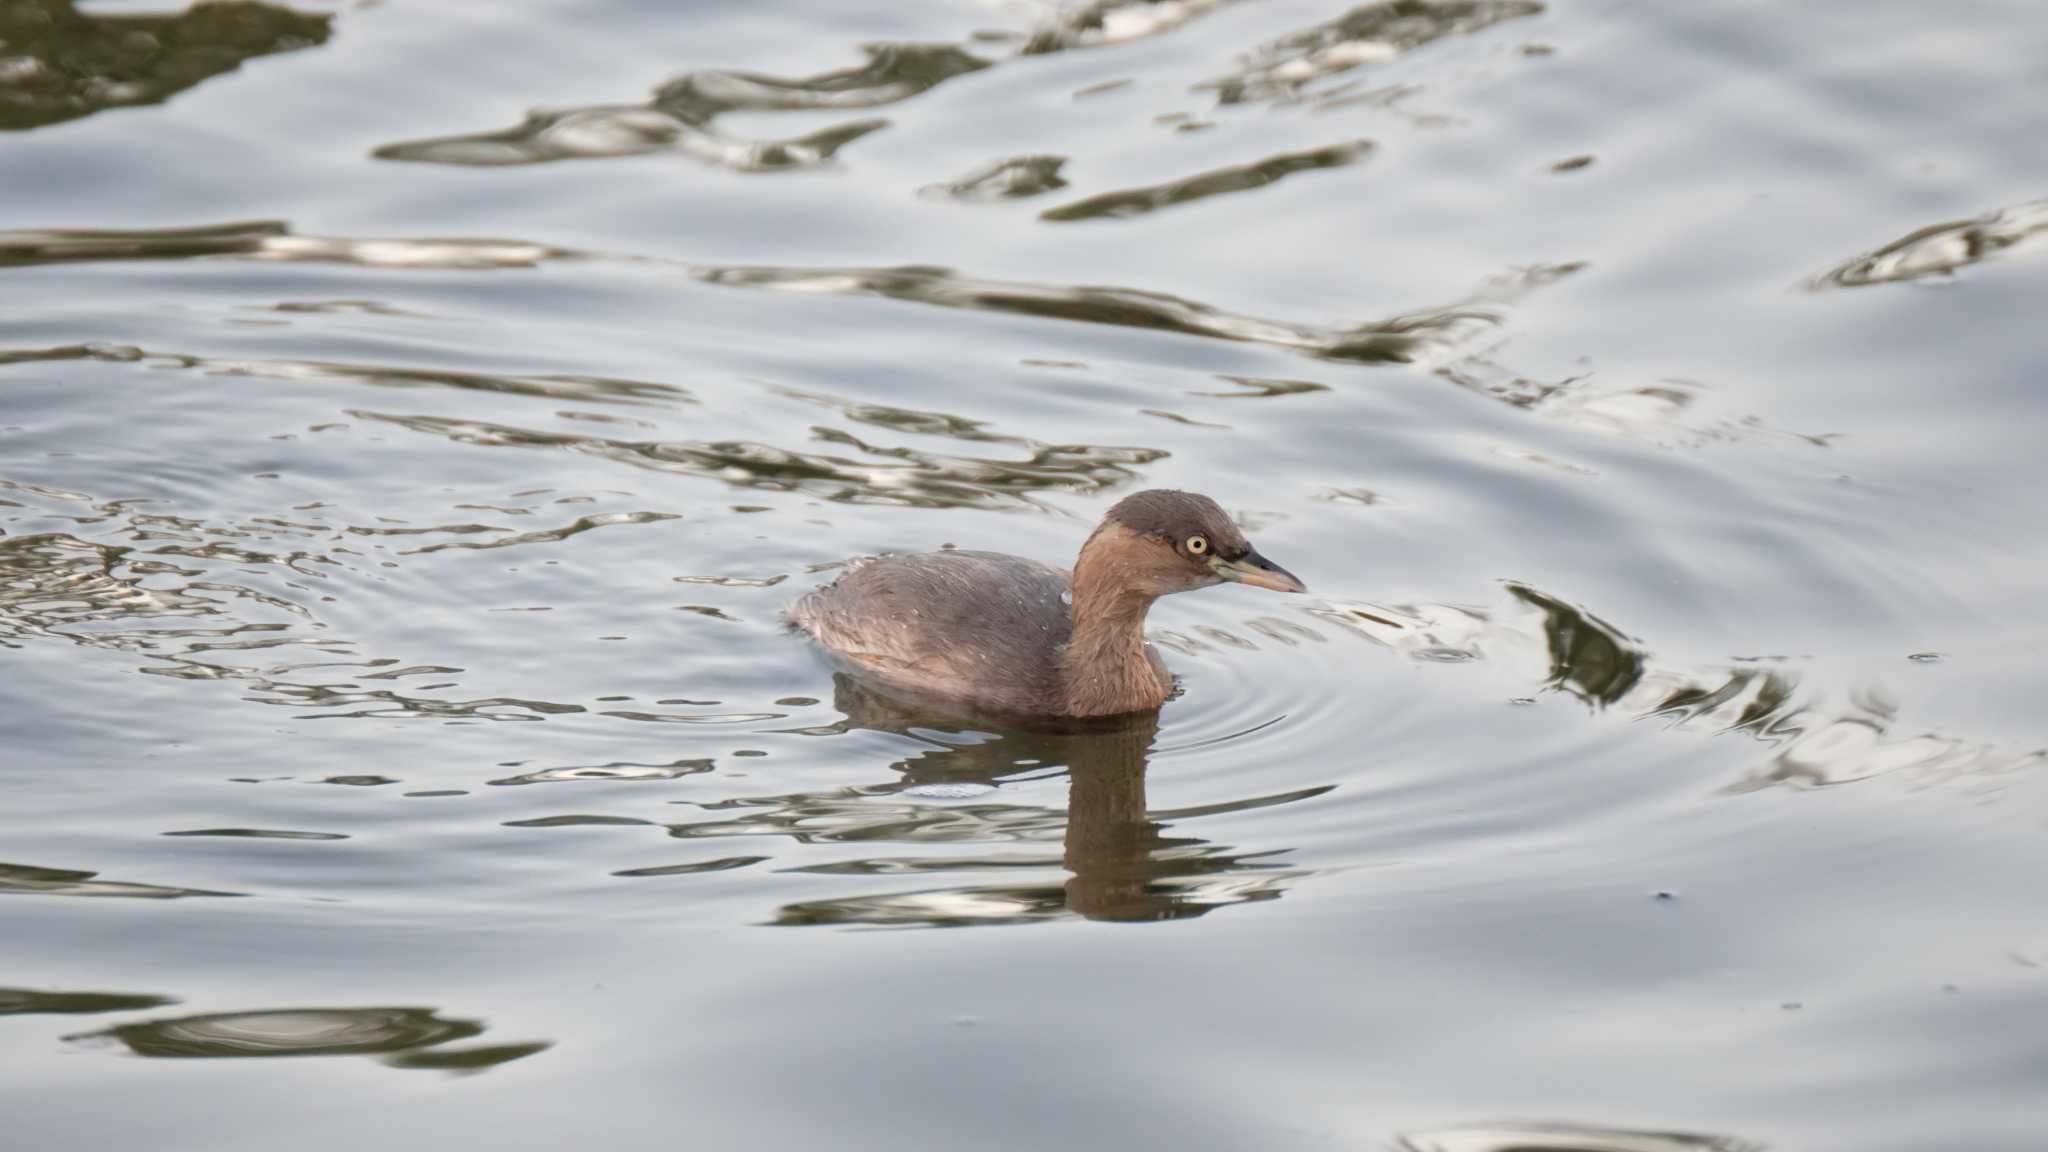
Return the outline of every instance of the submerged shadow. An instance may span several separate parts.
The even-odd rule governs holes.
[[[1073,917],[1106,921],[1139,922],[1190,919],[1222,906],[1275,899],[1298,874],[1274,859],[1286,850],[1242,852],[1196,837],[1170,834],[1173,820],[1304,798],[1325,789],[1177,812],[1149,810],[1145,774],[1158,737],[1156,714],[992,733],[968,717],[933,710],[840,673],[835,680],[835,705],[847,718],[833,729],[884,731],[918,738],[927,747],[893,766],[904,775],[898,792],[944,797],[948,786],[989,784],[1065,771],[1070,787],[1067,811],[1003,804],[929,805],[920,819],[896,812],[888,829],[840,827],[836,840],[882,838],[930,843],[1004,841],[1035,845],[1057,840],[1062,851],[977,856],[880,857],[795,869],[800,872],[873,876],[1065,870],[1067,879],[1006,884],[979,884],[808,901],[783,906],[772,922],[779,925],[958,926],[1032,922]]]

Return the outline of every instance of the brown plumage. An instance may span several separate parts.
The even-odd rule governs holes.
[[[1149,489],[1115,504],[1083,546],[1072,573],[1023,558],[990,552],[953,551],[887,556],[859,562],[791,606],[787,618],[853,670],[893,687],[981,712],[1022,717],[1085,718],[1154,710],[1168,698],[1172,682],[1163,662],[1143,638],[1144,615],[1157,597],[1232,580],[1278,591],[1305,591],[1298,579],[1260,556],[1213,500],[1191,493]]]

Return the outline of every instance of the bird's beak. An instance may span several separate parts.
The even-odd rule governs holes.
[[[1256,549],[1252,549],[1232,561],[1217,557],[1211,560],[1212,570],[1222,579],[1279,592],[1303,593],[1307,591],[1305,585],[1290,572],[1262,556]]]

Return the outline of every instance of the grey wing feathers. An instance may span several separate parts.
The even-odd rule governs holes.
[[[859,562],[791,606],[789,620],[840,657],[877,672],[932,677],[958,676],[976,680],[1004,672],[1025,679],[1044,673],[1050,654],[1068,638],[1068,608],[1063,598],[1070,584],[1065,572],[1021,558],[988,552],[951,551],[882,557]]]

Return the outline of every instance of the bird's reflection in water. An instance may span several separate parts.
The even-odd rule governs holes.
[[[927,741],[928,748],[894,766],[904,775],[898,797],[943,796],[946,785],[987,785],[1064,773],[1069,781],[1068,812],[992,803],[930,805],[920,817],[895,809],[889,826],[842,826],[815,839],[933,842],[1061,842],[1061,851],[958,857],[887,857],[814,866],[797,871],[845,875],[1066,871],[1067,878],[1008,884],[981,884],[809,901],[783,906],[773,922],[782,925],[959,926],[1034,922],[1072,917],[1129,922],[1186,919],[1226,905],[1276,899],[1299,872],[1276,860],[1286,849],[1246,852],[1168,831],[1171,818],[1215,814],[1318,794],[1321,788],[1174,813],[1149,811],[1145,774],[1156,744],[1159,717],[1151,713],[1058,726],[987,733],[987,723],[933,710],[842,674],[835,679],[835,705],[846,717],[834,730],[864,729],[908,735]]]

